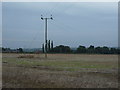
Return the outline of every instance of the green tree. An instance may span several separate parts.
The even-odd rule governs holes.
[[[94,46],[90,45],[91,46],[87,49],[87,53],[95,53]]]
[[[2,51],[5,51],[7,49],[3,47],[2,46]]]
[[[53,52],[53,41],[51,41],[51,47],[50,51]]]
[[[105,46],[103,47],[102,48],[102,53],[105,54],[109,54],[110,52],[109,48]]]
[[[111,48],[110,51],[111,54],[117,54],[118,52],[119,51],[115,48]]]
[[[23,49],[22,48],[18,48],[20,49],[16,49],[21,53],[23,53]]]
[[[117,54],[120,54],[120,49],[118,47],[117,52]]]
[[[102,54],[102,48],[98,46],[98,47],[95,48],[95,53],[100,54]]]
[[[42,51],[44,54],[44,44],[42,44]]]
[[[83,46],[80,45],[77,49],[77,53],[86,53],[86,48],[87,47]]]
[[[50,52],[50,39],[48,42],[48,52]]]
[[[57,46],[53,48],[53,52],[58,53],[70,53],[71,51],[70,47],[68,46],[60,45],[58,46]]]

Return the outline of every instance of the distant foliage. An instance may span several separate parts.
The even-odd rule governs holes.
[[[24,49],[21,48],[17,49],[18,52],[23,53],[23,50]]]
[[[50,47],[50,39],[48,42],[48,51],[49,53],[51,48]]]
[[[70,53],[71,51],[70,47],[68,46],[60,45],[58,46],[57,46],[53,48],[53,52],[58,53]]]
[[[2,52],[5,53],[23,53],[23,49],[22,48],[14,49],[6,48],[2,47]]]
[[[101,46],[95,47],[92,45],[91,45],[88,47],[86,47],[81,45],[80,44],[76,50],[71,49],[69,46],[60,45],[55,47],[53,47],[53,41],[50,42],[50,39],[47,44],[47,48],[47,53],[76,53],[80,54],[78,53],[83,54],[120,54],[120,48],[110,48],[106,46],[100,47]],[[3,53],[27,53],[25,52],[24,52],[22,48],[15,49],[5,48],[3,47],[1,48]],[[46,45],[44,44],[42,44],[42,48],[41,52],[44,53],[45,53],[45,47]]]
[[[84,46],[79,46],[77,49],[77,53],[81,53],[94,54],[120,54],[120,49],[112,48],[108,48],[107,46],[99,47],[95,47],[91,45],[87,48]]]
[[[53,40],[51,43],[51,47],[50,52],[53,52]]]
[[[44,44],[42,44],[42,51],[44,54]]]
[[[85,46],[81,46],[81,44],[77,49],[77,53],[86,53],[87,50]]]

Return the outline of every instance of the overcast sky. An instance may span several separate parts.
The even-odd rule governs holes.
[[[3,47],[18,48],[20,47],[25,48],[37,48],[41,47],[42,43],[44,43],[44,21],[40,19],[41,14],[45,17],[50,17],[51,13],[53,16],[54,20],[48,20],[48,39],[54,41],[54,46],[64,44],[62,45],[67,45],[71,47],[78,47],[79,45],[83,45],[88,47],[90,45],[98,46],[102,46],[117,47],[118,45],[118,3],[116,2],[102,2],[104,3],[96,2],[89,2],[91,3],[84,2],[74,3],[52,2],[44,2],[46,3],[40,2],[11,2],[3,2],[2,5],[2,17],[3,43]]]

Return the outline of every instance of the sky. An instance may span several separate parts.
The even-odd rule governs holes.
[[[76,3],[70,2],[19,2],[3,2],[2,5],[2,46],[4,47],[17,48],[21,47],[24,48],[41,48],[41,47],[44,42],[44,20],[40,19],[41,15],[43,15],[43,17],[50,17],[51,13],[52,14],[53,18],[53,20],[48,20],[48,40],[53,40],[54,44],[54,46],[59,45],[66,45],[72,47],[78,47],[79,45],[83,45],[87,47],[91,45],[98,46],[102,46],[117,47],[118,45],[118,3],[116,2],[74,2]]]

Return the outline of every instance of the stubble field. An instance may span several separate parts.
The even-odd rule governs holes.
[[[2,87],[5,88],[117,88],[118,86],[118,55],[101,55],[73,54],[48,54],[48,58],[46,59],[44,58],[44,54],[15,54],[5,53],[7,54],[2,54]]]

